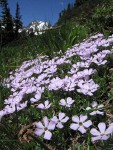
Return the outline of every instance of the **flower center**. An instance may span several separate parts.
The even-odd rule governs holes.
[[[101,136],[104,136],[106,134],[102,133]]]
[[[44,129],[46,132],[47,128],[47,127],[45,127]]]
[[[82,122],[79,122],[79,126],[83,126]]]

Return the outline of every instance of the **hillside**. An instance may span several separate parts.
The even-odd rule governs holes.
[[[112,150],[113,148],[113,101],[113,55],[112,12],[112,0],[107,3],[103,0],[95,0],[92,4],[92,0],[84,0],[76,2],[83,2],[67,8],[71,11],[65,11],[65,15],[62,14],[56,25],[50,29],[46,30],[43,34],[37,35],[24,35],[2,47],[0,54],[0,135],[0,149],[5,150],[54,150]],[[25,30],[27,31],[29,27],[37,28],[37,22],[32,22]]]
[[[96,31],[100,32],[104,32],[104,30],[109,31],[107,32],[111,31],[112,33],[113,15],[113,1],[111,0],[105,1],[107,0],[94,0],[92,3],[92,0],[77,0],[79,1],[75,1],[74,5],[68,5],[67,9],[62,11],[59,16],[60,16],[58,22],[55,24],[59,25],[63,23],[65,23],[69,21],[73,21],[77,23],[78,22],[83,25],[87,25],[91,31],[96,32]],[[77,3],[77,2],[81,1],[81,3]]]

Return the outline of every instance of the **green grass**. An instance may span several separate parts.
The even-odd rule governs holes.
[[[87,107],[89,102],[88,101],[89,97],[83,95],[70,92],[58,91],[51,91],[46,90],[42,97],[42,101],[46,101],[46,98],[54,102],[54,112],[50,110],[49,112],[41,112],[36,110],[34,106],[28,107],[28,108],[14,114],[6,116],[2,120],[0,124],[0,149],[3,150],[42,150],[46,149],[44,143],[47,147],[51,146],[51,149],[60,150],[67,150],[67,147],[70,147],[70,150],[93,150],[97,148],[108,150],[113,149],[112,142],[110,139],[107,144],[107,142],[103,143],[104,142],[97,143],[97,145],[93,145],[90,141],[90,135],[87,139],[84,135],[73,133],[75,132],[70,132],[68,128],[61,130],[55,131],[53,141],[48,142],[42,139],[38,138],[34,138],[34,140],[28,143],[25,142],[21,143],[18,136],[21,129],[23,125],[25,126],[30,124],[37,120],[41,120],[42,117],[48,114],[49,118],[56,112],[60,110],[63,111],[71,116],[71,114],[78,114],[85,113],[84,107]],[[9,72],[14,70],[15,68],[20,67],[22,63],[26,60],[31,60],[35,58],[37,54],[44,55],[48,55],[50,60],[51,59],[59,54],[57,54],[61,49],[63,54],[66,50],[74,45],[74,44],[82,42],[85,39],[89,37],[91,33],[89,31],[88,27],[71,22],[56,29],[51,30],[39,36],[33,37],[27,37],[22,39],[18,41],[13,42],[4,47],[0,53],[0,79],[2,84],[3,79],[9,76]],[[99,84],[101,88],[96,92],[90,101],[97,100],[104,103],[107,101],[109,106],[113,104],[112,95],[113,97],[113,92],[108,89],[108,80],[113,81],[113,75],[108,72],[109,68],[113,65],[110,61],[110,58],[108,56],[108,65],[106,65],[101,68],[101,72],[93,76],[94,81]],[[58,104],[58,100],[60,100],[63,96],[66,97],[70,96],[75,99],[76,103],[73,107],[72,112],[68,110],[64,110],[63,108],[59,108]],[[0,85],[0,110],[3,106],[3,101],[11,94],[10,90]],[[66,74],[71,67],[64,65],[59,67],[59,71],[58,73],[62,79],[65,74],[61,74],[63,69]],[[71,60],[74,64],[77,62],[79,58],[75,57],[71,58]],[[103,121],[105,117],[99,118],[98,117],[93,120],[99,120]],[[111,106],[108,113],[112,114],[113,112]],[[71,140],[67,138],[72,136]],[[29,94],[27,98],[25,99],[29,98]]]
[[[70,47],[86,38],[88,35],[88,29],[84,26],[77,25],[74,23],[70,24],[67,24],[62,26],[57,29],[55,29],[48,31],[40,36],[28,37],[18,40],[20,41],[15,41],[11,43],[4,47],[0,53],[0,76],[1,82],[2,82],[4,78],[8,77],[10,71],[12,71],[16,68],[20,67],[23,61],[29,60],[35,58],[36,58],[37,54],[44,55],[48,55],[50,59],[54,57],[58,51],[62,50],[63,53]],[[18,140],[18,132],[20,128],[20,125],[19,126],[16,124],[27,124],[31,122],[32,122],[32,113],[36,115],[36,113],[37,113],[35,109],[31,110],[32,109],[28,110],[22,111],[22,113],[16,114],[14,116],[6,118],[7,119],[3,120],[4,123],[3,127],[1,123],[0,132],[0,148],[4,150],[18,149],[18,150],[22,149],[27,150],[33,150],[37,149],[39,150],[40,144],[39,144],[35,141],[28,144],[29,143],[21,144]],[[4,107],[3,106],[4,99],[6,99],[10,94],[10,90],[9,90],[2,86],[0,86],[0,108]],[[29,120],[31,117],[31,121]]]
[[[3,72],[5,76],[6,75],[6,71],[12,70],[14,68],[18,67],[23,61],[35,58],[37,54],[43,55],[47,55],[51,58],[53,58],[55,56],[55,52],[57,52],[61,50],[64,52],[69,48],[75,44],[80,42],[88,36],[89,30],[87,27],[83,26],[80,25],[73,22],[71,24],[69,23],[61,26],[56,29],[50,30],[46,32],[47,33],[38,36],[30,37],[26,37],[17,41],[12,42],[5,47],[4,46],[2,50],[0,53],[0,67],[1,71],[0,72],[2,72],[1,75],[1,77]]]

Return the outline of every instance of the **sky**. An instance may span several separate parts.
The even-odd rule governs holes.
[[[20,8],[20,13],[22,16],[22,21],[24,26],[27,26],[30,22],[35,20],[40,21],[46,21],[53,25],[56,23],[59,17],[59,13],[65,8],[67,8],[68,3],[74,4],[75,0],[8,0],[8,2],[10,9],[12,15],[15,16],[16,4],[18,1]]]

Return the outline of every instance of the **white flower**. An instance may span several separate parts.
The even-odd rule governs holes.
[[[63,127],[62,123],[66,123],[68,121],[69,117],[64,114],[66,113],[59,113],[58,117],[54,116],[51,120],[52,121],[55,123],[57,128],[63,128]]]
[[[110,135],[113,131],[113,123],[109,125],[109,126],[106,130],[106,124],[103,122],[98,124],[99,132],[97,129],[93,128],[92,128],[90,132],[93,136],[92,139],[91,137],[92,142],[99,140],[107,140],[110,136]]]
[[[85,95],[93,96],[93,92],[94,92],[98,89],[99,85],[94,83],[94,81],[92,79],[90,80],[86,82],[85,83],[82,79],[79,83],[78,81],[78,87],[81,89],[77,89],[77,91],[84,94]]]
[[[77,116],[74,116],[72,117],[72,120],[74,123],[72,123],[70,126],[71,129],[73,129],[73,130],[79,130],[83,134],[86,133],[86,128],[90,127],[92,124],[91,120],[87,120],[87,115],[80,115],[80,117]],[[87,121],[86,120],[87,120]]]
[[[48,100],[46,100],[43,105],[41,102],[37,107],[38,108],[42,109],[46,109],[50,108],[51,104],[51,102],[50,104]]]
[[[69,97],[65,100],[66,99],[61,99],[59,104],[66,107],[71,107],[71,106],[74,102],[75,101],[71,99],[73,98]]]
[[[45,116],[43,119],[43,123],[39,122],[37,122],[35,123],[36,127],[36,128],[34,132],[36,135],[41,136],[43,133],[44,135],[44,139],[50,140],[52,136],[52,133],[48,130],[54,130],[55,126],[55,124],[51,121],[49,122],[47,117]]]
[[[41,99],[42,93],[38,91],[37,92],[35,95],[35,98],[31,98],[30,100],[32,104],[33,103],[37,102]]]
[[[87,107],[86,110],[94,109],[98,109],[93,111],[89,114],[93,116],[94,115],[98,114],[103,115],[105,113],[101,111],[100,110],[105,106],[103,104],[97,105],[99,104],[95,101],[94,100],[91,104],[92,108],[91,107]]]
[[[53,78],[50,83],[48,87],[50,91],[51,90],[57,90],[61,88],[63,84],[62,78],[61,80],[59,77],[55,77],[57,78]]]

